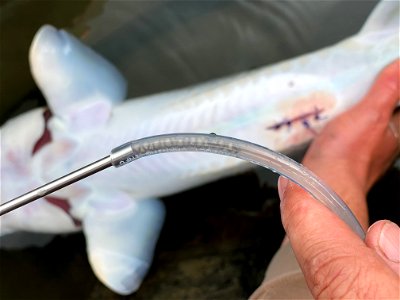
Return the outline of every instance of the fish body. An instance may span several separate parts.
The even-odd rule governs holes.
[[[399,40],[399,4],[395,2],[381,2],[358,34],[330,47],[273,65],[192,87],[124,101],[127,83],[112,65],[68,33],[48,25],[41,28],[34,38],[30,53],[31,70],[35,80],[46,98],[52,115],[42,108],[31,111],[9,121],[2,127],[1,168],[1,203],[109,154],[110,150],[128,141],[158,134],[188,132],[215,133],[251,141],[277,151],[286,152],[311,140],[328,121],[353,105],[362,98],[381,69],[399,56],[398,44]],[[36,201],[2,217],[1,235],[21,230],[57,233],[83,230],[87,241],[89,259],[94,271],[101,281],[117,293],[129,294],[139,287],[151,263],[154,249],[164,217],[165,211],[158,198],[185,190],[251,168],[249,164],[234,158],[205,153],[169,153],[144,158],[122,168],[106,170],[42,199]]]

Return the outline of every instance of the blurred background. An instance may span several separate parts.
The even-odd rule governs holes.
[[[0,123],[33,107],[47,105],[31,76],[28,63],[28,49],[35,33],[44,23],[68,30],[115,64],[128,80],[130,98],[186,86],[267,65],[333,44],[357,32],[378,1],[133,1],[21,1],[1,0],[0,5]],[[280,221],[279,204],[276,187],[276,176],[265,170],[256,170],[232,177],[163,199],[167,209],[167,219],[159,241],[150,273],[137,293],[124,297],[114,294],[96,280],[87,261],[84,237],[80,234],[58,236],[43,247],[31,247],[14,251],[0,250],[0,299],[246,299],[260,284],[269,261],[280,244],[284,234]],[[398,185],[400,178],[398,169],[392,168],[369,194],[372,221],[385,218],[399,222],[400,210],[398,200],[400,196]],[[23,238],[41,241],[48,238],[43,235],[30,235]],[[295,158],[300,160],[302,153],[298,153]]]

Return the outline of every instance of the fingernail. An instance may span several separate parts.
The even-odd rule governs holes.
[[[400,262],[400,229],[395,223],[391,222],[387,222],[383,227],[380,235],[378,244],[383,254],[391,261],[398,263]]]
[[[288,179],[284,177],[280,176],[278,182],[278,192],[280,200],[282,201],[283,198],[285,193],[286,188],[288,184]]]

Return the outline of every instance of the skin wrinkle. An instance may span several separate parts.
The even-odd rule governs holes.
[[[370,263],[374,264],[373,260],[366,254],[367,261],[360,258],[363,257],[362,253],[357,253],[360,255],[356,256],[354,254],[341,256],[334,260],[330,261],[331,267],[323,274],[321,274],[322,282],[327,281],[325,285],[330,288],[330,292],[334,292],[339,299],[350,297],[357,297],[361,296],[360,292],[363,292],[364,288],[362,284],[361,278],[369,275],[371,271],[370,267],[365,267]],[[348,268],[346,267],[351,264],[357,268]],[[321,269],[325,268],[321,265]],[[342,291],[342,294],[338,293]]]
[[[395,286],[397,280],[398,284],[398,277],[391,277],[395,279],[394,285],[393,282],[377,282],[376,279],[381,274],[387,273],[388,269],[383,268],[382,259],[375,252],[370,249],[368,249],[371,255],[370,256],[366,256],[368,259],[364,261],[359,261],[360,269],[362,276],[358,278],[362,283],[363,281],[362,279],[370,279],[361,284],[357,287],[353,287],[357,292],[356,294],[358,299],[365,299],[369,298],[376,299],[376,298],[383,299],[392,299],[383,293],[382,295],[382,291],[388,291],[391,287]],[[382,262],[378,263],[379,259]],[[366,285],[365,282],[370,283]]]
[[[314,295],[319,296],[323,295],[323,293],[318,291],[318,283],[322,281],[329,291],[334,293],[334,295],[340,299],[345,298],[354,298],[365,299],[367,296],[371,298],[371,295],[365,291],[364,286],[356,281],[349,285],[349,290],[357,293],[353,296],[344,297],[343,295],[337,296],[338,288],[332,286],[336,278],[336,273],[329,274],[330,270],[335,270],[338,265],[339,269],[337,272],[345,272],[349,273],[346,282],[355,275],[354,266],[355,265],[357,266],[357,273],[360,274],[356,277],[359,281],[364,277],[376,276],[381,273],[388,273],[378,261],[380,260],[383,262],[381,258],[377,259],[378,255],[371,249],[365,247],[361,249],[355,249],[357,255],[346,255],[339,257],[332,258],[328,261],[321,265],[320,264],[318,269],[314,271],[310,271],[311,274],[319,274],[318,278],[310,277],[314,279],[311,283],[312,290]],[[385,290],[381,285],[373,288],[375,296],[378,290]],[[369,283],[375,284],[374,278],[370,278]],[[347,270],[347,267],[351,264],[353,267],[351,270]],[[328,268],[328,271],[322,272],[319,270],[323,270]],[[332,278],[331,282],[326,279]],[[333,264],[331,268],[327,267]],[[341,260],[345,260],[342,263]],[[367,286],[371,288],[371,285]]]
[[[362,283],[361,278],[375,274],[374,269],[378,272],[381,272],[381,267],[376,264],[373,258],[374,254],[371,252],[364,256],[360,253],[358,257],[363,257],[363,259],[354,258],[354,255],[346,255],[333,258],[318,267],[314,274],[319,274],[312,283],[312,291],[316,298],[330,298],[334,297],[340,299],[351,298],[364,299],[367,297],[371,297],[371,294],[366,291]],[[347,267],[350,263],[357,265],[357,269],[347,269]],[[374,295],[379,288],[374,284]],[[343,292],[338,294],[343,288],[345,288]],[[373,277],[370,282],[374,282]],[[320,287],[320,282],[324,283]],[[325,270],[324,272],[320,272],[320,270]],[[329,293],[328,295],[324,295],[324,293]],[[367,287],[371,288],[371,284]]]
[[[351,294],[354,293],[354,284],[357,280],[357,275],[359,277],[360,271],[351,274],[351,279],[347,276],[342,276],[349,274],[344,274],[340,269],[339,273],[334,276],[330,276],[327,278],[331,278],[331,281],[325,281],[321,289],[320,290],[316,284],[314,287],[315,290],[314,293],[317,299],[324,297],[325,298],[324,294],[328,293],[329,297],[331,297],[330,293],[329,293],[331,289],[335,290],[335,295],[331,296],[340,299],[350,298],[350,296],[356,298]],[[341,272],[342,274],[344,275],[340,276]],[[343,288],[343,284],[346,286]]]
[[[311,259],[304,259],[304,266],[309,269],[311,273],[320,274],[320,269],[325,267],[334,262],[333,259],[342,259],[346,258],[351,257],[351,254],[342,254],[339,256],[331,254],[337,253],[338,250],[342,251],[341,247],[336,247],[329,250],[331,251],[325,251],[326,247],[325,244],[330,244],[330,240],[317,243],[311,243],[313,244],[304,250],[308,250],[305,254],[306,257],[308,251],[311,255],[310,254]]]

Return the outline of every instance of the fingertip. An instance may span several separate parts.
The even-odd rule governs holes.
[[[387,83],[389,87],[390,87],[394,90],[398,91],[399,87],[399,79],[400,63],[400,59],[396,59],[384,67],[380,73],[378,75],[377,81],[378,80],[384,83]]]
[[[400,60],[395,60],[395,61],[386,66],[379,75],[378,80],[380,80],[385,87],[389,89],[391,92],[399,94],[399,78],[400,64]]]
[[[386,262],[388,266],[398,274],[400,273],[399,265],[400,263],[400,229],[398,225],[388,220],[382,220],[376,222],[370,226],[367,232],[365,242],[368,247],[374,249],[377,254]]]
[[[279,197],[281,201],[284,199],[286,189],[289,181],[286,177],[280,176],[278,179],[278,191]]]
[[[278,192],[281,202],[288,198],[291,198],[292,193],[297,195],[294,197],[302,197],[306,196],[307,197],[312,197],[307,191],[297,184],[291,180],[283,176],[280,176],[278,180]]]
[[[331,214],[328,209],[311,196],[308,192],[294,182],[282,177],[278,183],[279,192],[281,201],[280,206],[282,224],[286,232],[290,239],[304,236],[311,232],[317,223],[322,220],[321,217],[326,213]],[[318,231],[322,227],[318,225]],[[321,214],[321,208],[323,212]]]
[[[386,258],[394,262],[400,263],[400,254],[399,250],[400,246],[399,242],[400,238],[400,229],[398,225],[388,220],[380,220],[371,225],[368,230],[366,236],[365,242],[368,246],[377,250],[382,254],[384,254]]]
[[[280,205],[281,217],[284,228],[288,231],[291,224],[295,224],[299,222],[307,212],[309,208],[309,200],[313,201],[312,197],[308,192],[298,185],[290,180],[286,178],[281,176],[278,182],[278,191],[280,199],[281,200]]]
[[[360,105],[364,105],[371,106],[381,112],[390,117],[398,102],[399,96],[399,88],[400,60],[398,59],[387,65],[380,73],[379,73],[369,91],[362,101],[361,101]]]
[[[365,241],[367,244],[368,245],[373,245],[373,243],[375,243],[382,229],[382,228],[386,223],[387,222],[391,222],[387,220],[379,220],[371,225],[368,229],[366,235]]]

